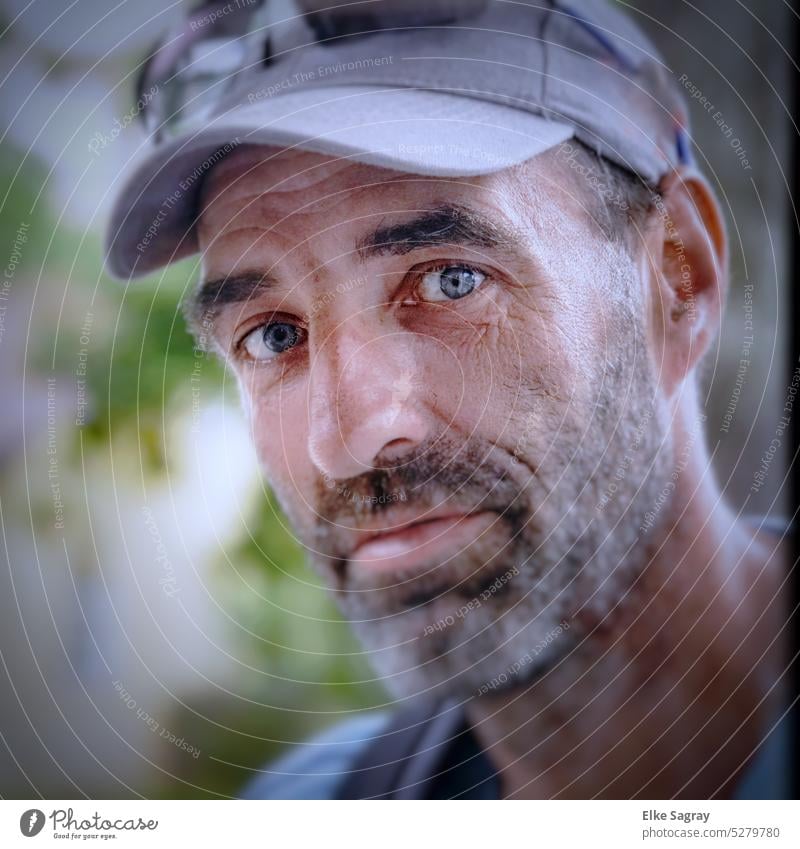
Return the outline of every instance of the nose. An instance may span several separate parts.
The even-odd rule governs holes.
[[[413,334],[398,328],[388,331],[365,311],[337,326],[317,346],[311,345],[309,392],[309,452],[312,462],[326,478],[342,480],[397,461],[430,436],[431,420],[423,401],[421,375],[414,356]]]

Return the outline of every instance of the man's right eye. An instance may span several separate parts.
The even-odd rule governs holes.
[[[283,321],[274,321],[259,326],[250,332],[241,342],[241,347],[247,354],[250,359],[257,361],[263,361],[275,358],[301,343],[304,337],[303,329],[293,324]]]

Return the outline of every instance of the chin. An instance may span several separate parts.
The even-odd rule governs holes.
[[[506,596],[502,604],[489,602],[458,615],[452,609],[465,610],[466,603],[436,610],[436,605],[383,619],[354,622],[354,630],[369,653],[372,665],[388,692],[396,698],[455,699],[462,701],[504,691],[518,685],[534,681],[571,652],[577,641],[577,630],[569,616],[554,603],[543,604],[531,594],[511,602]],[[441,615],[445,608],[452,612]]]

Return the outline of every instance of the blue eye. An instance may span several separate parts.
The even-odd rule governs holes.
[[[483,283],[487,276],[477,269],[468,266],[458,265],[450,265],[423,273],[420,288],[420,294],[425,300],[432,301],[458,300],[470,294]]]
[[[290,323],[278,321],[262,325],[249,333],[242,344],[249,356],[254,360],[266,360],[271,359],[285,352],[299,344],[302,340],[302,329]]]

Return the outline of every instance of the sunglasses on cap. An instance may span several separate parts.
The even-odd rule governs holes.
[[[480,13],[487,6],[487,0],[363,0],[337,5],[331,0],[211,0],[196,7],[169,32],[147,59],[137,80],[137,104],[146,128],[156,142],[178,134],[190,122],[197,126],[210,114],[240,78],[267,67],[283,53],[312,43],[331,44],[343,38],[366,36],[382,30],[454,24]]]

